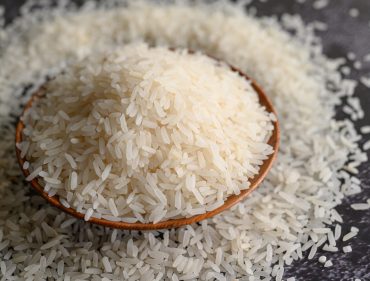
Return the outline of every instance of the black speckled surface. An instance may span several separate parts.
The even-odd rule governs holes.
[[[251,5],[257,8],[257,15],[279,15],[283,13],[300,14],[305,22],[320,21],[327,23],[329,27],[327,31],[317,33],[322,40],[325,54],[330,57],[344,57],[350,51],[356,54],[358,60],[362,60],[365,55],[370,53],[370,0],[331,0],[329,6],[322,10],[315,10],[312,6],[313,0],[307,0],[303,5],[291,0],[269,0],[263,3],[256,1]],[[344,245],[351,245],[353,249],[352,253],[345,254],[341,251],[336,253],[321,252],[317,253],[314,260],[303,260],[295,263],[286,269],[285,278],[295,276],[297,281],[354,281],[356,277],[364,281],[370,281],[370,210],[364,211],[355,211],[350,208],[351,203],[363,202],[370,197],[370,166],[367,162],[360,169],[360,177],[362,181],[363,193],[346,199],[344,203],[337,208],[345,220],[343,231],[347,233],[352,225],[357,227],[361,230],[356,238],[344,243],[339,242],[340,251]],[[370,125],[370,90],[360,84],[356,91],[356,96],[360,97],[366,115],[364,119],[356,123],[356,127],[359,128],[364,125]],[[0,4],[6,8],[5,14],[7,23],[18,15],[18,7],[24,0],[0,0]],[[370,75],[370,61],[360,70],[353,70],[350,77],[357,80],[363,75]],[[322,253],[335,264],[329,268],[325,268],[316,260]],[[348,12],[350,8],[356,8],[361,12],[358,18],[351,17]],[[336,116],[341,119],[345,116],[339,107]],[[370,138],[370,134],[361,141],[364,142]]]

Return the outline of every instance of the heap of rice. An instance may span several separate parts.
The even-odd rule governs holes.
[[[164,219],[201,214],[221,206],[230,194],[238,194],[249,186],[249,179],[259,172],[259,167],[273,150],[267,143],[273,129],[270,115],[259,103],[259,99],[250,82],[226,65],[201,54],[190,54],[186,51],[172,51],[165,47],[149,48],[144,44],[134,44],[116,50],[107,55],[87,59],[67,69],[46,85],[45,96],[38,100],[27,113],[25,120],[24,141],[18,144],[30,165],[31,173],[27,180],[40,176],[46,191],[51,195],[58,194],[63,204],[85,214],[86,221],[92,216],[101,218],[131,222],[157,222]]]
[[[333,108],[348,97],[354,102],[355,81],[342,78],[340,69],[345,60],[331,60],[322,55],[322,46],[312,32],[314,26],[304,24],[298,16],[282,16],[280,22],[273,18],[256,18],[245,13],[241,6],[235,6],[218,1],[215,5],[207,5],[202,1],[169,1],[177,4],[157,5],[150,1],[122,1],[115,8],[110,7],[113,1],[101,1],[105,7],[94,7],[91,2],[81,9],[61,7],[55,11],[44,10],[36,15],[23,10],[23,17],[0,31],[0,274],[6,280],[153,280],[287,280],[286,275],[299,275],[303,266],[292,268],[296,261],[303,259],[315,259],[300,264],[321,267],[316,261],[326,251],[325,265],[329,267],[331,259],[340,256],[341,247],[361,231],[346,223],[336,208],[346,197],[361,192],[360,182],[356,175],[360,164],[367,161],[367,157],[358,146],[359,137],[351,120],[335,121]],[[73,218],[48,205],[43,198],[31,193],[23,178],[14,155],[14,123],[29,95],[43,84],[46,76],[53,77],[72,61],[95,56],[97,52],[107,52],[110,48],[138,40],[145,41],[152,45],[167,45],[202,51],[232,64],[255,78],[272,99],[279,115],[282,141],[278,160],[262,185],[244,202],[232,209],[201,223],[177,229],[147,232],[133,232],[114,230],[96,226]],[[329,279],[341,278],[349,280],[366,276],[366,268],[354,272],[342,263],[331,262],[335,276],[323,273]],[[33,1],[38,8],[41,1]],[[266,5],[274,5],[274,1],[268,1]],[[25,86],[33,85],[25,92]],[[288,33],[285,28],[294,32]]]

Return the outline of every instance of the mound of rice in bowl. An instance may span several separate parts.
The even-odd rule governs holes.
[[[44,96],[35,102],[24,118],[23,141],[19,146],[27,161],[31,173],[27,180],[40,176],[42,184],[49,195],[59,195],[62,204],[85,214],[85,219],[96,217],[115,221],[138,222],[157,222],[171,218],[188,217],[206,212],[222,206],[227,197],[249,187],[249,180],[259,172],[259,167],[273,151],[271,146],[267,144],[273,129],[272,121],[274,117],[259,103],[259,99],[250,82],[225,64],[200,53],[191,53],[186,50],[173,50],[163,47],[151,48],[144,44],[132,44],[114,50],[107,55],[90,57],[70,67],[45,85]]]

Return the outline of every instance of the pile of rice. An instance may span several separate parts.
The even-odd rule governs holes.
[[[24,165],[32,172],[26,179],[31,180],[39,175],[42,179],[42,184],[50,196],[57,194],[63,204],[85,214],[85,220],[89,220],[91,216],[115,221],[138,222],[158,222],[164,219],[192,216],[216,209],[222,205],[227,197],[249,187],[249,180],[259,172],[259,166],[274,151],[267,143],[273,129],[271,121],[272,116],[259,103],[259,97],[246,78],[231,70],[229,66],[201,54],[190,54],[185,50],[172,51],[164,47],[150,48],[144,44],[134,44],[109,52],[109,55],[94,56],[68,68],[45,86],[44,96],[34,103],[24,118],[25,126],[23,140],[18,146],[27,160]]]
[[[341,104],[341,99],[348,97],[356,107],[356,116],[361,116],[360,108],[353,95],[357,82],[342,78],[339,70],[344,60],[328,60],[322,53],[322,47],[312,33],[313,27],[304,25],[299,17],[283,16],[281,22],[271,18],[262,19],[247,15],[241,7],[217,1],[213,4],[196,1],[184,1],[158,5],[152,2],[122,1],[115,7],[110,0],[104,7],[89,3],[80,9],[64,6],[52,11],[48,9],[30,14],[27,10],[34,10],[32,3],[22,10],[23,17],[0,31],[0,188],[0,276],[7,280],[174,280],[282,280],[287,266],[302,258],[319,259],[318,251],[328,251],[327,258],[319,258],[328,267],[334,264],[330,260],[330,252],[341,251],[336,242],[340,239],[346,242],[360,231],[353,227],[349,233],[341,227],[343,220],[335,208],[345,197],[361,191],[357,167],[368,159],[356,143],[362,138],[356,133],[351,120],[334,121],[334,107]],[[21,104],[29,99],[29,95],[44,83],[47,76],[54,77],[70,63],[134,41],[144,41],[151,45],[167,45],[201,51],[230,63],[253,76],[269,95],[277,109],[282,130],[282,140],[278,160],[261,187],[244,202],[212,219],[179,229],[148,232],[131,232],[108,229],[77,220],[51,207],[40,197],[30,192],[30,188],[26,186],[14,156],[14,125],[21,110]],[[293,33],[285,32],[284,26]]]

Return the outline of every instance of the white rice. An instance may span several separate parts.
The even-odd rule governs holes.
[[[115,8],[108,11],[86,6],[83,11],[66,13],[60,10],[52,15],[46,9],[38,16],[48,18],[38,21],[35,15],[24,17],[0,32],[1,43],[0,72],[0,119],[1,125],[0,156],[0,260],[5,262],[7,279],[52,280],[137,280],[144,279],[181,280],[185,275],[172,265],[180,254],[187,260],[198,258],[201,270],[193,279],[240,280],[258,280],[269,279],[278,274],[280,279],[283,267],[307,256],[311,249],[321,248],[329,239],[326,233],[313,233],[314,228],[330,228],[343,223],[342,217],[335,209],[344,197],[361,191],[360,184],[350,179],[356,177],[342,170],[350,158],[359,157],[358,138],[351,121],[333,121],[334,105],[339,105],[341,98],[353,96],[355,85],[354,81],[341,79],[339,62],[327,59],[321,53],[322,48],[312,33],[299,17],[285,16],[282,24],[273,19],[263,20],[247,16],[238,8],[200,4],[190,7],[183,3],[175,6],[153,6],[154,4],[133,4],[128,8]],[[269,94],[277,108],[282,126],[282,148],[277,162],[261,187],[236,207],[200,224],[167,231],[139,232],[117,231],[115,242],[111,241],[113,230],[95,226],[68,216],[47,205],[42,198],[29,192],[24,184],[14,156],[14,120],[9,114],[20,114],[20,104],[29,98],[29,94],[44,82],[44,76],[55,77],[69,63],[122,44],[136,41],[145,41],[153,45],[169,45],[203,51],[233,64],[254,77]],[[45,265],[45,259],[54,250],[56,254],[51,265],[35,274],[29,273]],[[151,258],[149,252],[168,253],[168,259]],[[326,182],[318,175],[327,167],[332,175]],[[45,249],[40,248],[60,235],[58,245]],[[127,250],[128,240],[138,249],[132,257]],[[282,25],[298,32],[295,38],[283,31]],[[266,263],[267,245],[271,246],[272,262]],[[100,198],[101,205],[101,209],[108,209],[108,199]],[[328,80],[339,90],[334,92],[326,88]],[[34,84],[23,99],[24,85]],[[367,161],[361,158],[348,168],[357,169],[359,163]],[[84,272],[92,268],[101,270],[95,275]],[[216,266],[216,250],[222,253]],[[79,144],[78,138],[71,138],[71,144]],[[112,268],[111,272],[108,264],[102,263],[105,256]],[[119,211],[124,211],[122,204],[116,204]],[[358,233],[350,231],[352,237]],[[283,198],[282,193],[291,195]],[[294,73],[294,80],[289,79]]]
[[[351,8],[349,11],[349,15],[354,18],[357,18],[358,17],[360,13],[358,9],[356,8]]]
[[[355,210],[366,210],[370,209],[370,204],[366,203],[354,203],[356,204],[351,204],[351,208]]]
[[[356,54],[352,52],[348,52],[347,57],[350,61],[354,61],[356,58]]]
[[[346,246],[344,247],[343,248],[343,252],[346,253],[352,252],[352,247],[350,246]]]
[[[335,240],[338,240],[340,238],[341,234],[341,229],[342,229],[341,225],[337,224],[336,224],[335,228],[335,232],[334,236]]]
[[[333,252],[337,252],[338,250],[338,248],[330,245],[325,245],[323,248],[324,251]]]
[[[343,236],[342,241],[344,241],[344,242],[349,240],[356,236],[358,233],[356,232],[352,232],[352,231]]]
[[[370,126],[362,126],[360,130],[362,134],[369,134],[370,132]]]
[[[105,270],[105,272],[112,272],[112,268],[108,258],[107,257],[103,257],[102,260],[103,265]]]
[[[92,210],[91,208],[87,210],[84,217],[84,220],[87,221],[90,219],[93,214],[94,210],[93,212],[93,208]]]
[[[359,231],[360,230],[356,227],[352,226],[350,230],[351,232],[355,232],[358,233]]]
[[[91,204],[99,204],[98,195],[108,200],[109,214],[122,219],[133,218],[137,221],[156,222],[165,219],[201,214],[223,204],[228,196],[239,193],[249,186],[249,179],[257,174],[262,163],[273,150],[267,143],[273,129],[271,116],[259,103],[258,97],[248,80],[231,70],[229,66],[201,54],[190,54],[182,50],[172,51],[164,47],[150,48],[144,44],[132,44],[100,56],[94,56],[67,69],[46,85],[45,96],[34,104],[31,110],[27,111],[24,121],[26,126],[22,148],[33,171],[28,178],[32,179],[38,174],[47,185],[46,192],[59,195],[72,207],[86,213],[85,221],[92,217]],[[209,194],[200,193],[199,186],[207,187]],[[78,139],[78,145],[70,145],[70,139]],[[225,186],[215,198],[212,191],[220,191],[219,186]],[[132,193],[131,204],[123,199]],[[47,172],[37,173],[41,170],[50,171],[60,170],[57,174]],[[67,101],[73,98],[78,101],[74,103]],[[123,203],[122,210],[115,206]],[[73,196],[66,196],[70,191]]]
[[[353,65],[354,69],[358,70],[362,69],[362,63],[360,61],[356,61],[356,63],[355,61]]]
[[[365,55],[363,59],[364,62],[370,62],[370,53],[369,53]]]
[[[318,10],[322,9],[328,6],[330,2],[330,0],[317,0],[313,2],[313,7]]]
[[[370,89],[370,77],[368,76],[364,76],[360,78],[361,83],[365,86]]]

